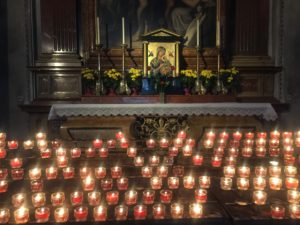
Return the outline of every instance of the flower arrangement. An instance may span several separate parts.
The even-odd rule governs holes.
[[[109,90],[115,90],[119,84],[122,77],[122,74],[118,71],[115,69],[110,69],[105,71],[104,70],[103,82],[105,87]]]
[[[207,91],[211,91],[214,85],[215,85],[216,77],[217,79],[216,74],[214,74],[212,70],[202,70],[200,74],[199,78],[202,83],[202,84],[206,89]]]
[[[195,80],[197,79],[197,71],[195,71],[190,69],[186,69],[188,70],[181,70],[180,72],[182,80],[183,87],[188,89],[192,89],[193,88],[195,84]]]
[[[87,68],[82,69],[81,73],[82,77],[82,90],[84,95],[91,95],[95,94],[95,89],[97,76],[94,70],[86,67]]]
[[[141,89],[142,81],[142,70],[134,68],[130,68],[128,72],[128,83],[130,88],[134,89],[139,90]]]
[[[228,91],[232,93],[235,92],[240,91],[240,79],[239,72],[234,66],[233,68],[227,69],[221,69],[220,72],[220,79],[223,83],[224,87],[228,89]]]

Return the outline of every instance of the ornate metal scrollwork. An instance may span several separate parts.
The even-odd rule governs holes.
[[[158,138],[165,137],[172,138],[176,136],[179,130],[183,130],[187,131],[190,129],[187,122],[187,117],[185,116],[162,117],[156,116],[158,117],[137,117],[136,120],[132,126],[132,130],[133,136],[138,139],[154,138]]]

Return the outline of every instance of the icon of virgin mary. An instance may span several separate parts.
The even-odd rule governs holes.
[[[172,66],[170,62],[167,58],[166,55],[166,51],[165,47],[161,46],[160,46],[157,48],[156,57],[151,60],[150,64],[151,68],[151,72],[152,76],[156,76],[160,75],[165,76],[171,76],[172,74]]]

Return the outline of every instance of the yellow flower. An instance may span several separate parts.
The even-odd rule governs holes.
[[[119,72],[115,69],[109,69],[111,70],[106,70],[104,73],[104,75],[111,79],[116,80],[117,80],[121,77],[121,73]]]
[[[196,78],[197,78],[197,71],[195,71],[188,69],[190,70],[183,70],[182,69],[181,74],[187,77]]]
[[[234,67],[232,68],[231,69],[231,73],[234,75],[238,74],[240,72]]]
[[[129,70],[130,78],[134,81],[139,77],[142,75],[142,71],[139,69],[134,68],[130,68]]]
[[[231,76],[227,78],[227,82],[230,83],[232,82],[233,78],[233,76],[232,78]]]
[[[209,79],[215,75],[212,73],[212,70],[202,70],[201,72],[201,76],[205,77],[205,78]]]

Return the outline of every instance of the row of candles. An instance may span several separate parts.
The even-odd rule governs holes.
[[[118,221],[127,220],[129,216],[130,209],[133,208],[133,218],[136,220],[143,220],[151,217],[151,213],[148,206],[143,204],[139,204],[129,208],[126,204],[121,204],[117,205],[113,208],[114,214],[113,219]],[[58,207],[53,210],[54,218],[55,223],[62,223],[66,222],[71,221],[70,216],[70,209],[65,206],[61,206],[63,207]],[[30,212],[29,208],[23,207],[18,208],[13,211],[14,220],[16,224],[22,224],[27,223],[30,219]],[[101,205],[93,207],[92,211],[93,221],[104,221],[108,220],[108,210],[107,206]],[[49,221],[50,215],[52,210],[48,207],[40,207],[35,209],[34,214],[36,222],[41,223],[45,223]],[[160,219],[164,219],[168,217],[168,213],[164,204],[159,203],[155,204],[151,207],[152,211],[152,218],[159,220]],[[172,219],[180,219],[184,217],[185,209],[185,205],[181,203],[172,203],[169,212]],[[73,209],[73,214],[75,221],[87,221],[89,213],[89,208],[86,206],[78,206]],[[203,217],[203,205],[200,203],[190,203],[188,206],[188,216],[191,218],[199,218]],[[7,208],[0,208],[0,224],[8,223],[10,219],[10,210]]]

